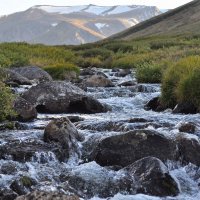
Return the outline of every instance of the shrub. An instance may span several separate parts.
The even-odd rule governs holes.
[[[14,97],[12,93],[11,92],[10,88],[6,87],[4,83],[0,81],[0,121],[2,121],[6,119],[10,116],[14,116],[15,114],[15,112],[13,110],[13,103]]]
[[[97,57],[92,57],[90,58],[78,58],[76,62],[76,63],[79,67],[84,68],[92,67],[101,68],[103,65],[102,61]]]
[[[67,78],[68,78],[68,76],[74,72],[77,74],[79,73],[79,68],[75,65],[71,63],[66,63],[64,64],[58,64],[47,66],[44,67],[44,70],[48,72],[52,77],[54,79],[58,79],[63,80]]]
[[[200,82],[198,78],[200,74],[200,56],[191,56],[182,59],[167,69],[162,81],[162,97],[161,99],[163,103],[164,104],[169,107],[174,107],[178,102],[189,101],[193,103],[197,106],[200,107],[200,93],[199,95],[200,87]]]
[[[133,50],[133,45],[128,43],[123,42],[125,43],[120,42],[116,42],[114,43],[108,44],[104,46],[105,48],[110,50],[114,52],[115,53],[119,51],[124,53],[128,52],[132,52]]]
[[[162,66],[157,65],[157,64],[150,63],[146,63],[141,66],[137,66],[136,73],[136,77],[138,82],[143,83],[160,83],[162,78],[162,73],[163,69]]]

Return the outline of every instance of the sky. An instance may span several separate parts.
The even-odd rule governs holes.
[[[86,5],[90,4],[101,5],[151,5],[156,6],[162,9],[171,9],[179,6],[191,1],[192,0],[0,0],[0,16],[9,14],[25,10],[35,5],[55,5],[60,6],[81,5]]]

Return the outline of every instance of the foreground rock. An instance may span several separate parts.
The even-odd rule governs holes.
[[[85,80],[83,84],[87,87],[112,87],[115,85],[112,82],[112,81],[105,77],[101,75],[94,75],[92,76],[86,80]]]
[[[35,191],[33,192],[32,192],[26,195],[17,197],[17,199],[15,200],[37,200],[35,199],[40,200],[55,200],[53,199],[58,200],[78,200],[80,199],[76,196],[70,195],[66,195],[61,193],[55,192],[49,192],[39,191]]]
[[[6,188],[0,188],[0,199],[3,200],[11,200],[16,199],[17,195],[18,196],[13,190]]]
[[[73,170],[69,172],[64,172],[60,176],[62,180],[62,181],[66,181],[70,186],[83,193],[85,197],[84,199],[87,199],[96,196],[103,198],[111,197],[120,192],[122,193],[124,192],[132,194],[135,193],[135,183],[133,177],[132,177],[127,173],[125,171],[121,171],[117,172],[110,170],[100,166],[94,162],[90,162],[92,163],[87,163],[73,168]]]
[[[36,108],[38,112],[45,113],[70,113],[74,112],[83,113],[95,113],[104,112],[108,111],[108,109],[98,101],[95,99],[87,95],[84,91],[77,87],[69,83],[62,81],[54,81],[50,82],[47,82],[38,84],[38,85],[33,87],[26,92],[24,93],[22,97],[33,104]]]
[[[40,68],[36,66],[28,66],[24,67],[13,68],[11,69],[24,77],[28,78],[27,79],[41,82],[48,81],[52,81],[52,78],[47,72]]]
[[[18,85],[30,85],[32,84],[31,81],[26,78],[18,73],[9,69],[1,68],[0,69],[0,73],[2,73],[5,78],[6,76],[5,81],[5,83],[9,85],[15,85],[16,83],[16,87]]]
[[[162,161],[154,157],[146,157],[137,161],[130,165],[125,169],[133,176],[140,186],[140,188],[137,192],[146,194],[151,195],[163,197],[168,196],[174,196],[178,195],[179,191],[178,185],[176,182],[169,173],[168,169],[167,168]]]
[[[37,118],[37,111],[33,105],[24,99],[20,97],[17,97],[15,101],[14,102],[14,106],[13,104],[14,109],[18,116],[19,117],[17,117],[19,121],[24,121],[24,122],[33,120],[33,119]]]
[[[175,154],[176,146],[172,140],[162,135],[157,132],[148,130],[134,130],[136,131],[131,131],[121,135],[112,136],[104,139],[101,141],[96,149],[95,155],[95,159],[100,165],[104,166],[108,166],[119,165],[123,167],[127,166],[140,159],[145,157],[150,156],[156,157],[163,161],[170,160],[174,160]]]
[[[60,144],[66,153],[68,153],[68,157],[69,157],[74,154],[72,153],[76,153],[79,155],[78,141],[83,141],[84,138],[78,132],[76,128],[70,121],[68,118],[63,118],[59,119],[56,119],[50,122],[45,129],[44,134],[44,141],[47,142],[55,142]]]

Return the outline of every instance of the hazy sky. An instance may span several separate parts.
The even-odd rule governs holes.
[[[3,15],[28,9],[32,6],[37,5],[58,5],[62,6],[75,5],[85,5],[89,4],[102,5],[148,5],[153,5],[158,7],[164,9],[174,8],[184,4],[191,1],[192,0],[0,0],[0,16]]]

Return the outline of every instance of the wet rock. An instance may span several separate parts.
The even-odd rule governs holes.
[[[74,112],[82,113],[93,113],[106,112],[108,109],[98,101],[95,99],[89,96],[81,89],[69,83],[62,81],[53,81],[51,82],[47,82],[38,84],[38,85],[31,88],[26,92],[22,95],[22,97],[31,103],[35,106],[36,106],[37,111],[41,113],[76,113]]]
[[[59,118],[61,119],[56,119],[50,122],[45,129],[44,134],[44,141],[47,142],[55,142],[60,144],[66,152],[66,153],[70,154],[68,156],[69,158],[71,153],[72,155],[72,152],[77,152],[75,153],[79,154],[78,141],[83,141],[84,139],[84,137],[78,133],[78,132],[74,124],[72,124],[68,118]]]
[[[127,122],[132,123],[141,123],[152,122],[152,120],[148,120],[143,118],[132,118]]]
[[[131,74],[131,70],[129,69],[120,69],[119,72],[116,73],[115,76],[120,77],[124,77],[130,74]]]
[[[41,82],[48,81],[52,81],[52,78],[47,72],[40,68],[36,66],[28,66],[24,67],[12,68],[12,70],[16,72],[22,76],[27,78],[27,79]]]
[[[40,200],[55,200],[53,199],[58,200],[79,200],[79,197],[78,197],[74,195],[68,195],[57,192],[51,192],[39,191],[35,191],[30,193],[29,194],[17,197],[17,199],[15,200],[37,200],[35,199]]]
[[[170,160],[174,160],[175,156],[175,152],[176,146],[172,140],[162,135],[155,131],[147,130],[134,130],[136,131],[131,131],[124,134],[108,137],[102,140],[99,144],[96,149],[95,158],[96,162],[103,166],[107,166],[118,165],[124,167],[144,157],[151,156],[157,157],[163,161]]]
[[[94,196],[98,196],[102,198],[105,198],[113,196],[119,192],[121,193],[125,192],[126,193],[134,193],[135,187],[134,179],[127,173],[124,171],[114,172],[116,171],[109,170],[98,165],[94,162],[90,162],[92,163],[88,163],[72,168],[74,169],[70,172],[64,172],[64,173],[60,175],[62,180],[63,181],[67,181],[68,184],[80,191],[85,195],[85,200]]]
[[[17,195],[18,196],[13,190],[6,188],[0,188],[0,199],[3,200],[12,200],[16,199]]]
[[[127,81],[123,82],[117,85],[120,87],[122,86],[126,87],[131,86],[135,86],[136,84],[136,82],[134,81]]]
[[[196,125],[194,123],[190,122],[186,123],[184,123],[180,125],[179,130],[180,132],[195,133],[196,129]]]
[[[147,103],[144,107],[145,110],[152,110],[158,112],[159,112],[163,111],[167,108],[165,107],[162,105],[161,105],[160,101],[160,97],[156,97],[154,98],[147,102]]]
[[[28,127],[24,124],[18,123],[20,122],[10,121],[5,121],[7,122],[0,123],[0,131],[11,130],[26,130]]]
[[[153,86],[149,85],[144,85],[140,84],[138,85],[137,86],[137,92],[148,93],[156,92],[155,88]]]
[[[29,80],[25,77],[14,71],[9,69],[1,68],[0,71],[4,76],[5,77],[6,77],[5,83],[9,84],[10,83],[14,84],[23,85],[30,85],[32,84],[30,80]],[[16,86],[18,85],[14,85]]]
[[[10,162],[2,164],[1,169],[0,167],[0,172],[3,174],[12,175],[16,173],[17,172],[17,168],[16,164],[12,162]]]
[[[79,116],[67,116],[72,123],[77,122],[84,121],[84,118]]]
[[[178,151],[179,160],[184,164],[192,163],[198,166],[200,166],[200,141],[198,137],[197,136],[193,136],[193,137],[189,134],[180,134],[179,136],[178,134],[176,141],[177,141]]]
[[[108,80],[110,79],[103,77],[105,76],[99,75],[94,75],[92,76],[86,80],[85,80],[83,84],[87,87],[113,87],[114,85],[111,80]]]
[[[131,175],[135,177],[135,180],[139,182],[140,187],[137,192],[155,196],[163,197],[168,196],[174,196],[178,195],[179,191],[178,185],[171,175],[170,175],[168,170],[167,168],[162,161],[154,157],[146,157],[137,161],[130,165],[126,168]]]
[[[37,112],[34,106],[30,103],[24,99],[20,97],[17,97],[15,101],[14,102],[14,106],[13,104],[14,109],[18,116],[18,120],[20,121],[27,122],[25,121],[30,121],[36,118],[37,118]]]
[[[32,141],[28,142],[22,141],[15,141],[7,143],[4,145],[0,145],[0,159],[5,159],[3,160],[11,159],[14,161],[22,162],[33,161],[41,163],[45,163],[49,161],[50,160],[54,160],[53,154],[55,154],[56,158],[61,162],[66,161],[69,157],[68,152],[64,151],[66,150],[62,148],[62,146],[56,143],[45,143],[38,140],[39,141]]]
[[[32,186],[36,184],[36,181],[29,177],[25,176],[21,177],[18,179],[12,182],[12,184],[10,186],[11,189],[19,195],[23,195],[29,192],[30,192]]]
[[[95,75],[96,71],[94,69],[88,68],[84,68],[86,69],[82,69],[80,72],[80,75],[83,76],[90,76]]]
[[[189,102],[183,102],[185,103],[180,103],[173,109],[172,113],[177,114],[177,113],[186,114],[196,114],[198,110],[197,109],[194,105],[195,104],[193,104]]]

